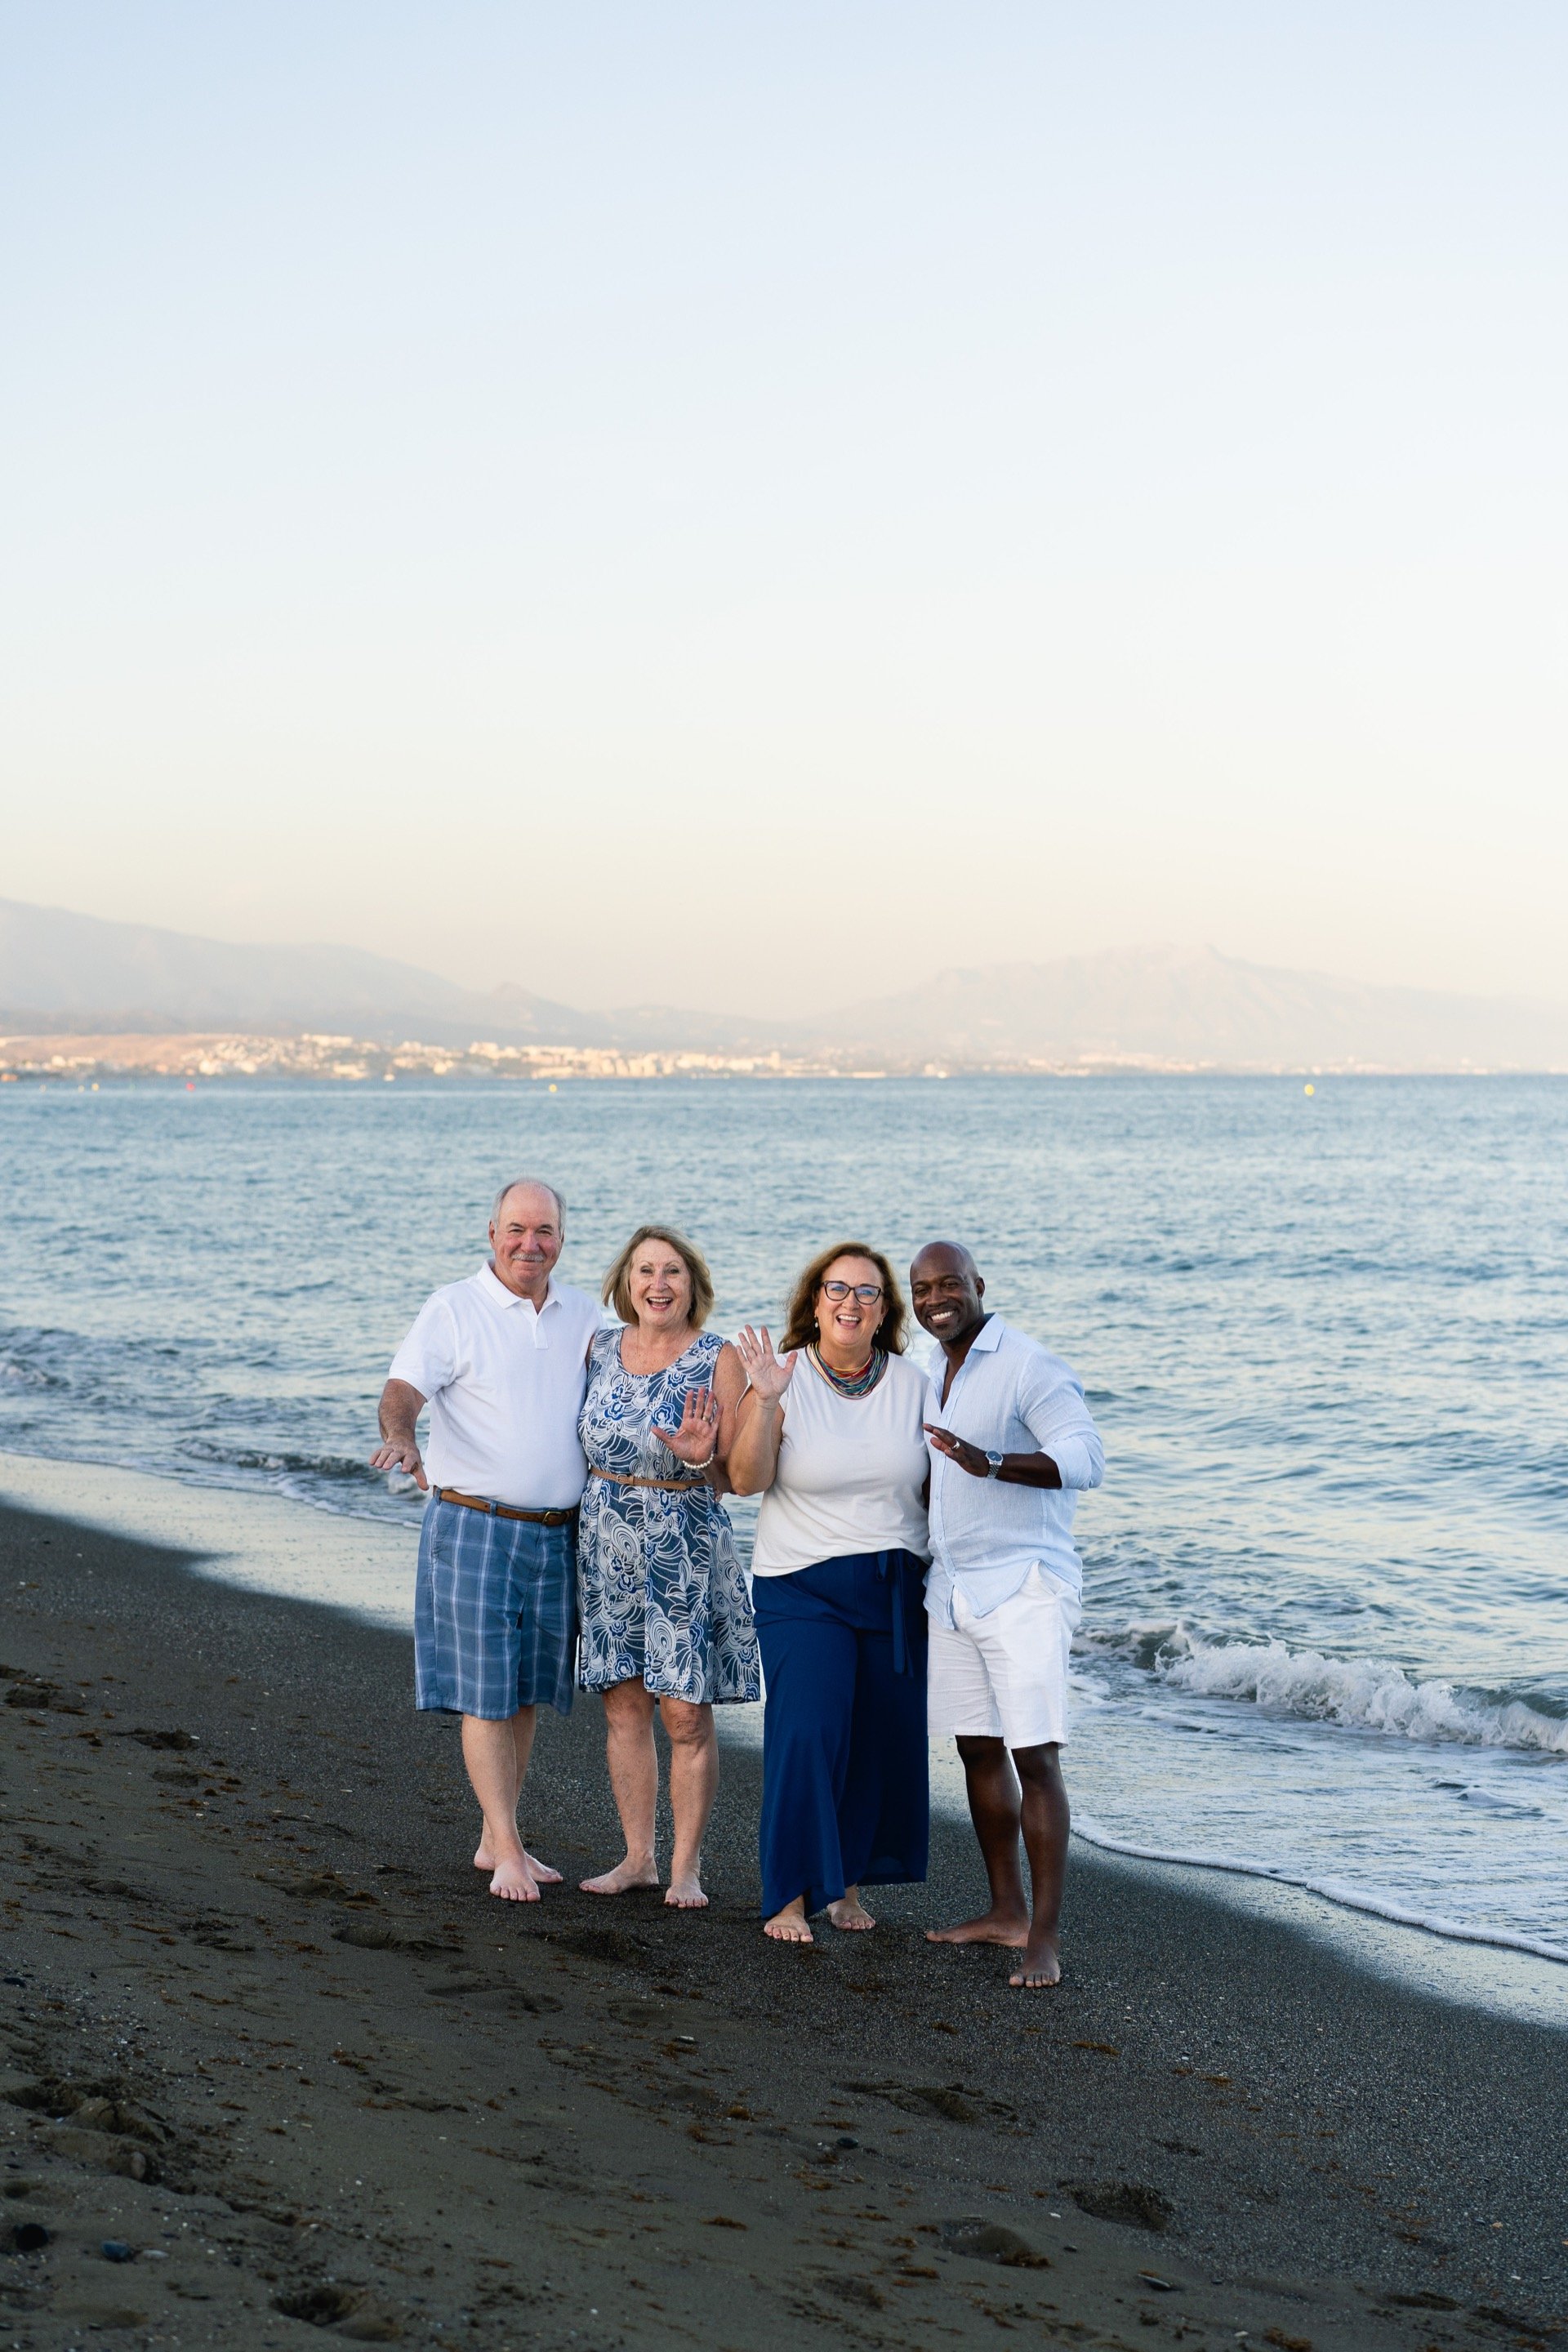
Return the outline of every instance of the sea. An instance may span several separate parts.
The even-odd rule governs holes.
[[[499,1083],[9,1085],[0,1089],[0,1450],[278,1497],[404,1535],[410,1561],[420,1501],[408,1481],[371,1473],[376,1401],[392,1351],[428,1291],[481,1263],[490,1196],[504,1176],[541,1172],[570,1204],[563,1276],[591,1289],[636,1222],[671,1220],[701,1244],[718,1283],[717,1328],[777,1318],[794,1272],[825,1241],[857,1237],[904,1262],[926,1238],[958,1237],[975,1252],[994,1308],[1074,1364],[1106,1442],[1106,1482],[1078,1510],[1086,1588],[1068,1765],[1078,1834],[1110,1850],[1279,1884],[1426,1930],[1568,1962],[1568,1088],[1565,1079],[1132,1076]],[[342,1559],[352,1529],[341,1524],[322,1559]]]

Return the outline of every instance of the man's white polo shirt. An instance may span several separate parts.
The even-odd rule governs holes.
[[[487,1263],[473,1276],[438,1290],[427,1300],[391,1365],[390,1377],[411,1384],[429,1401],[430,1423],[425,1465],[433,1484],[527,1509],[569,1508],[580,1502],[587,1470],[577,1433],[589,1340],[604,1318],[590,1297],[551,1277],[542,1309],[506,1288]]]

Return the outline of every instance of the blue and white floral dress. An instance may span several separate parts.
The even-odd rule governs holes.
[[[722,1339],[701,1334],[663,1371],[639,1376],[623,1368],[620,1330],[605,1329],[593,1342],[578,1432],[591,1472],[582,1500],[578,1531],[579,1684],[593,1691],[639,1677],[652,1693],[700,1704],[755,1700],[760,1695],[759,1654],[751,1605],[726,1512],[707,1482],[681,1491],[618,1484],[617,1477],[683,1480],[692,1474],[654,1433],[656,1426],[679,1429],[689,1393],[710,1387]]]

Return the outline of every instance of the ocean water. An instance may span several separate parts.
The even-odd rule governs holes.
[[[123,1087],[0,1089],[0,1448],[296,1496],[335,1515],[415,1526],[417,1497],[365,1468],[386,1360],[426,1291],[480,1261],[489,1199],[500,1175],[534,1168],[562,1186],[572,1207],[564,1274],[590,1286],[635,1221],[670,1217],[703,1244],[716,1273],[721,1328],[776,1312],[794,1269],[824,1239],[856,1234],[904,1260],[922,1238],[954,1234],[976,1249],[994,1307],[1077,1365],[1107,1441],[1108,1481],[1079,1511],[1087,1584],[1068,1769],[1079,1832],[1113,1848],[1272,1876],[1399,1919],[1568,1960],[1568,1082],[1352,1079],[1133,1079],[605,1084],[487,1087]]]

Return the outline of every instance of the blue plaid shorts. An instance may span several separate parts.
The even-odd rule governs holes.
[[[577,1636],[574,1521],[554,1527],[502,1518],[431,1497],[422,1522],[415,1605],[416,1707],[506,1720],[524,1706],[546,1703],[565,1716],[572,1706]]]

